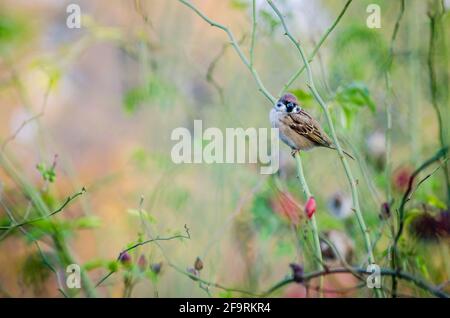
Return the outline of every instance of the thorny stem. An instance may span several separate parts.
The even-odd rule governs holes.
[[[430,27],[429,44],[427,63],[431,95],[431,99],[432,105],[435,111],[438,122],[439,136],[440,143],[442,148],[446,147],[445,135],[444,131],[442,115],[438,103],[438,92],[436,72],[434,64],[434,60],[435,54],[437,33],[436,30],[440,14],[434,13],[429,12]],[[450,206],[450,173],[449,169],[448,164],[445,164],[444,169],[445,179],[447,191],[447,205]],[[430,11],[434,10],[432,7]]]
[[[348,0],[344,6],[340,13],[334,22],[327,30],[323,35],[308,58],[308,61],[311,62],[324,42],[337,25],[346,11],[350,4],[351,4],[352,0]],[[281,91],[279,93],[280,96],[289,89],[289,88],[300,75],[305,70],[306,66],[304,63],[288,81],[283,87]]]
[[[413,184],[415,179],[419,174],[422,171],[435,162],[440,160],[446,157],[448,152],[448,146],[439,150],[434,156],[430,158],[426,161],[418,168],[414,172],[409,179],[407,189],[404,194],[401,201],[399,209],[398,220],[399,225],[397,233],[395,237],[392,249],[392,259],[393,267],[396,271],[400,271],[399,262],[397,258],[398,254],[397,246],[404,229],[405,213],[405,206],[407,202],[411,199],[411,194],[413,190]],[[393,277],[393,281],[392,285],[393,297],[397,296],[396,295],[397,283],[395,275]]]
[[[371,263],[375,263],[375,261],[372,250],[372,246],[369,233],[360,209],[356,182],[354,178],[339,141],[327,106],[317,91],[315,87],[311,69],[308,61],[301,45],[293,36],[290,32],[282,15],[278,9],[271,0],[267,0],[267,1],[281,21],[286,36],[291,40],[298,50],[305,65],[308,76],[309,87],[313,95],[320,105],[325,115],[328,125],[330,129],[332,138],[338,152],[351,188],[353,204],[355,213],[362,232],[363,234],[369,261]]]
[[[38,217],[33,219],[24,221],[16,224],[13,224],[9,226],[4,226],[0,227],[0,230],[10,230],[26,225],[40,221],[41,221],[50,217],[62,211],[68,204],[79,196],[85,193],[86,191],[84,187],[83,187],[81,191],[78,192],[71,196],[67,197],[64,203],[57,209],[49,214],[45,216]]]
[[[314,213],[310,219],[313,236],[314,242],[314,251],[318,264],[319,270],[323,270],[323,261],[321,252],[319,234],[316,219]],[[301,157],[298,151],[295,156],[298,176],[304,192],[307,201],[312,195],[304,175],[302,162]],[[323,280],[321,277],[319,287],[321,290],[323,286]]]
[[[257,84],[259,90],[273,105],[276,101],[275,97],[269,93],[269,92],[265,87],[260,78],[258,73],[251,64],[243,52],[236,40],[232,32],[225,26],[212,20],[201,12],[197,7],[188,1],[184,0],[178,0],[182,3],[194,11],[195,13],[212,26],[216,27],[224,31],[227,35],[231,43],[231,44],[246,67],[248,68]]]
[[[387,181],[386,186],[386,200],[389,205],[392,201],[391,176],[392,172],[391,157],[392,139],[391,141],[392,131],[392,97],[394,93],[391,81],[390,72],[394,57],[394,44],[400,27],[400,23],[402,18],[404,14],[405,6],[405,0],[401,0],[400,5],[400,10],[397,17],[391,39],[388,59],[387,60],[387,65],[385,71],[385,79],[387,92],[386,105],[386,119],[387,123],[385,139],[386,149],[386,167],[385,176]],[[396,294],[396,289],[397,285],[395,276],[392,279],[392,294],[394,298]],[[395,264],[395,257],[391,257],[391,264],[393,268]]]
[[[39,193],[17,172],[9,160],[4,155],[0,153],[0,163],[11,178],[23,189],[24,193],[31,201],[40,215],[44,218],[59,212],[59,209],[51,213],[48,206],[44,201]],[[63,265],[74,264],[78,263],[75,258],[66,241],[64,236],[59,228],[51,222],[52,230],[51,238],[55,249]],[[83,289],[87,297],[96,297],[96,292],[90,279],[84,270],[80,272]],[[67,201],[63,204],[63,208],[72,200]]]
[[[393,89],[390,77],[390,70],[393,62],[394,56],[394,45],[399,29],[401,20],[404,14],[405,6],[405,0],[401,0],[400,5],[400,11],[399,11],[391,38],[389,53],[387,64],[385,72],[385,79],[387,91],[388,96],[386,104],[386,118],[387,124],[385,141],[386,145],[386,180],[390,180],[391,176],[391,146],[392,124],[392,105],[390,100],[393,94]],[[388,203],[392,202],[391,201],[391,183],[387,181],[386,190],[386,198]]]
[[[123,254],[140,246],[155,242],[156,243],[159,241],[166,241],[175,239],[179,238],[184,239],[191,239],[189,229],[186,224],[185,227],[184,225],[186,235],[180,234],[168,237],[160,237],[158,236],[154,238],[141,242],[135,244],[121,251],[118,256],[116,260],[116,262],[120,260]],[[100,286],[107,279],[115,273],[115,271],[111,271],[103,277],[99,281],[95,286],[96,287]]]
[[[392,269],[381,268],[379,273],[383,276],[390,276],[405,280],[410,282],[414,284],[420,288],[425,290],[437,297],[444,298],[448,298],[450,297],[447,293],[443,292],[440,288],[429,284],[425,281],[410,274],[406,272],[401,271],[397,271]],[[350,269],[344,268],[334,268],[326,270],[314,272],[302,275],[302,283],[304,284],[315,278],[334,274],[343,273],[351,273]],[[263,294],[264,296],[268,296],[277,290],[287,285],[295,282],[293,278],[289,278],[281,281],[276,284]],[[352,272],[356,272],[360,274],[367,275],[373,274],[369,271],[363,268],[356,268],[352,268]]]
[[[252,0],[252,31],[251,36],[250,53],[249,51],[250,57],[250,66],[253,67],[254,63],[254,53],[255,41],[257,24],[256,13],[256,5],[255,1],[257,0]]]

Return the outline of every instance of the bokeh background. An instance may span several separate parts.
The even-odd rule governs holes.
[[[295,164],[286,145],[281,145],[281,170],[277,176],[261,176],[258,164],[174,164],[170,159],[172,129],[179,127],[193,128],[194,118],[203,120],[203,127],[270,127],[268,113],[271,108],[221,30],[210,26],[178,1],[97,1],[1,0],[0,5],[0,133],[2,145],[0,167],[0,270],[0,297],[59,297],[58,280],[64,285],[65,267],[73,261],[82,267],[93,286],[112,269],[116,271],[93,291],[105,297],[226,297],[246,294],[200,284],[179,271],[192,270],[197,256],[203,261],[200,278],[258,294],[290,274],[289,263],[300,263],[308,272],[315,269],[311,251],[303,237],[309,230],[302,208],[305,200],[295,172]],[[395,41],[390,41],[401,9],[400,1],[354,0],[311,63],[318,88],[329,105],[342,145],[358,159],[350,164],[358,183],[361,207],[373,241],[378,264],[388,267],[394,217],[411,172],[440,148],[439,126],[432,100],[428,62],[430,46],[430,16],[436,16],[432,61],[437,84],[434,91],[442,118],[444,140],[448,141],[449,106],[448,101],[449,1],[407,1]],[[437,285],[450,279],[449,217],[444,162],[427,170],[433,175],[419,187],[408,206],[408,232],[401,241],[403,268]],[[362,236],[353,215],[349,185],[337,155],[331,150],[319,149],[303,154],[306,178],[318,203],[317,215],[319,230],[335,243],[350,263],[357,266],[367,264]],[[302,65],[297,51],[284,35],[278,20],[264,0],[257,0],[257,27],[254,64],[268,90],[276,96],[293,73]],[[292,31],[309,55],[343,8],[346,1],[281,1],[276,1]],[[230,28],[248,56],[252,28],[251,0],[215,1],[194,1],[206,15]],[[306,72],[289,89],[300,98],[302,105],[326,127],[324,116],[306,87]],[[8,230],[12,218],[23,221],[41,215],[36,199],[51,212],[84,187],[87,191],[72,201],[59,214],[22,227]],[[165,237],[184,234],[186,224],[192,238],[180,238],[146,245],[129,252],[130,260],[115,262],[120,250],[151,235]],[[334,275],[325,279],[326,289],[347,289],[358,282],[350,275]],[[82,15],[82,28],[70,30],[66,25],[68,4],[79,4]],[[272,294],[279,297],[315,296],[316,292],[299,285],[290,285]],[[381,9],[381,28],[369,29],[366,24],[368,4],[377,3]],[[364,288],[325,293],[328,297],[372,297],[372,290]],[[407,295],[424,296],[430,295],[403,282],[400,290]],[[82,297],[90,294],[84,289],[66,291],[69,295]],[[324,254],[330,254],[326,262],[340,264],[324,244]],[[393,146],[386,155],[386,131]],[[42,260],[47,259],[57,274]],[[391,130],[387,117],[390,108]]]

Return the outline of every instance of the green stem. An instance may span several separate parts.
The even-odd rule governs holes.
[[[250,66],[253,67],[254,61],[254,53],[255,41],[257,24],[256,15],[256,0],[252,0],[252,32],[251,36],[250,53],[249,51],[250,57]]]
[[[244,54],[242,50],[236,40],[233,34],[228,28],[223,25],[212,20],[201,12],[198,8],[188,1],[186,0],[178,0],[182,3],[194,11],[195,13],[212,26],[216,27],[224,31],[227,35],[229,39],[231,44],[240,58],[241,60],[251,73],[258,87],[258,89],[273,105],[276,101],[274,96],[270,94],[263,84],[257,72]]]
[[[317,44],[313,51],[308,58],[308,61],[311,62],[324,42],[337,25],[346,11],[352,1],[353,0],[348,0],[344,6],[340,13],[334,22],[327,30],[323,36],[321,38]],[[289,88],[305,69],[306,67],[304,63],[288,81],[283,87],[279,94],[279,96],[280,96],[289,89]]]
[[[349,165],[340,144],[327,106],[319,94],[315,87],[311,69],[308,61],[302,47],[290,32],[281,13],[273,3],[271,0],[267,0],[267,1],[281,21],[286,36],[293,42],[300,54],[307,71],[308,77],[309,87],[313,95],[320,105],[325,115],[327,123],[330,129],[332,138],[341,161],[351,188],[353,205],[356,216],[365,242],[369,263],[375,263],[375,261],[372,250],[372,246],[370,236],[360,209],[357,187]],[[380,290],[376,289],[378,296]]]
[[[446,144],[443,119],[440,108],[438,104],[438,83],[437,74],[435,68],[435,58],[436,44],[438,36],[437,31],[443,13],[437,12],[439,6],[436,1],[430,4],[429,14],[430,26],[429,47],[428,52],[427,63],[429,78],[432,105],[435,111],[438,123],[439,139],[442,148],[446,147]],[[447,201],[447,206],[450,206],[450,172],[447,162],[444,167]]]
[[[314,251],[315,255],[318,265],[319,270],[323,270],[323,260],[320,245],[320,241],[318,228],[316,220],[314,213],[310,219],[310,223],[312,231],[314,243]],[[305,178],[304,174],[302,160],[298,151],[295,156],[298,176],[305,195],[306,200],[313,197],[311,193],[308,185]],[[322,290],[323,284],[323,277],[320,277],[320,290]]]

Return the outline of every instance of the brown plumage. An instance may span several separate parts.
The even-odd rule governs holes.
[[[309,114],[298,106],[298,102],[294,95],[290,94],[286,94],[280,99],[271,112],[271,116],[272,125],[280,130],[280,136],[283,141],[291,147],[293,151],[293,155],[300,150],[308,150],[314,147],[324,147],[332,149],[336,149],[333,142],[331,140],[323,130],[318,122]],[[351,155],[344,151],[345,154],[351,158],[354,159]]]

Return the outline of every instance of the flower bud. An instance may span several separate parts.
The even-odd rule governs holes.
[[[145,255],[142,254],[139,258],[138,261],[138,266],[141,271],[145,271],[147,268],[147,261]]]
[[[161,270],[162,264],[162,262],[158,262],[160,263],[154,263],[150,265],[151,271],[156,274],[159,274]]]
[[[303,267],[300,265],[295,263],[291,263],[289,266],[291,267],[292,273],[292,277],[295,282],[300,283],[303,281]]]
[[[198,256],[195,261],[194,266],[195,270],[200,271],[203,269],[203,262]]]
[[[316,210],[316,202],[313,196],[309,197],[307,202],[305,206],[305,211],[309,219],[312,217]]]
[[[124,252],[120,253],[119,257],[119,261],[124,265],[129,265],[131,262],[131,257],[129,253],[127,252]]]
[[[386,220],[391,216],[391,212],[389,203],[388,202],[384,202],[381,206],[380,217],[381,219]]]
[[[192,277],[194,276],[198,276],[198,274],[199,274],[197,270],[193,268],[187,268],[187,272],[192,275],[192,276],[190,276],[191,279],[195,281],[199,280],[195,277]]]

